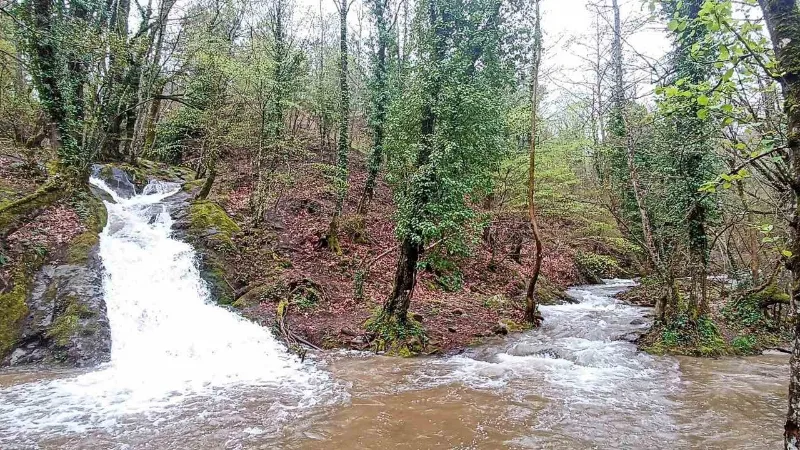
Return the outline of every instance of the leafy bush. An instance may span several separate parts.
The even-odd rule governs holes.
[[[460,291],[463,287],[463,274],[455,262],[438,252],[430,255],[421,262],[419,268],[426,270],[434,274],[436,283],[439,286],[446,292],[455,292]]]
[[[586,275],[595,275],[601,278],[612,278],[619,275],[622,272],[616,259],[610,256],[602,255],[589,252],[578,252],[575,257],[575,261],[579,269]]]
[[[751,335],[743,335],[735,337],[731,344],[734,349],[737,353],[744,354],[752,354],[757,343],[756,337]]]

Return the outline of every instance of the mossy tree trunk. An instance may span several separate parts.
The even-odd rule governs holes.
[[[778,78],[783,91],[784,101],[784,110],[787,116],[787,144],[792,174],[791,188],[793,193],[794,213],[791,223],[791,248],[792,256],[788,258],[787,266],[793,277],[791,294],[794,305],[794,334],[792,354],[790,362],[790,376],[788,410],[784,427],[784,448],[794,450],[800,448],[800,322],[796,308],[797,303],[800,299],[800,106],[800,6],[796,0],[759,0],[770,35],[777,60]]]
[[[388,100],[386,53],[390,36],[387,26],[386,10],[388,5],[384,0],[373,0],[371,5],[377,31],[377,46],[373,78],[373,85],[371,89],[372,103],[374,114],[371,121],[373,137],[373,144],[367,164],[368,171],[364,189],[357,210],[358,214],[364,214],[373,197],[375,185],[383,157],[384,134]]]
[[[535,295],[535,289],[539,278],[543,255],[543,249],[535,206],[535,184],[536,162],[537,128],[537,123],[539,76],[542,48],[542,39],[539,0],[534,0],[534,5],[535,12],[533,56],[530,85],[531,93],[531,132],[527,197],[529,219],[534,241],[535,250],[534,261],[526,293],[525,321],[536,326],[541,321],[541,317],[538,313]]]
[[[340,99],[340,110],[336,168],[336,172],[334,180],[336,193],[335,208],[329,226],[326,238],[327,245],[334,252],[338,254],[342,252],[339,240],[339,223],[348,187],[348,162],[350,142],[349,137],[349,125],[350,99],[348,81],[348,54],[347,31],[347,17],[349,5],[347,0],[342,0],[337,6],[340,16],[340,56],[339,77]]]
[[[431,29],[428,60],[423,74],[427,91],[423,93],[424,97],[421,114],[420,131],[420,146],[414,163],[416,172],[408,182],[413,185],[410,197],[413,212],[421,213],[430,201],[430,188],[436,185],[436,176],[429,162],[434,150],[436,125],[437,121],[436,108],[440,95],[440,82],[439,65],[444,57],[444,31],[440,19],[439,12],[435,1],[429,0],[427,6],[427,26]],[[407,323],[407,314],[416,284],[417,264],[424,250],[424,233],[413,219],[402,237],[392,292],[383,307],[383,314],[389,318],[393,317],[401,324]]]

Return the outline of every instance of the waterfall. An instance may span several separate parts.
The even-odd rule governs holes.
[[[197,396],[223,396],[228,402],[235,393],[243,398],[252,395],[279,397],[281,405],[306,406],[316,402],[320,392],[330,388],[327,374],[287,353],[282,345],[266,329],[214,304],[196,266],[196,254],[191,246],[171,237],[172,220],[162,201],[180,190],[180,186],[174,183],[150,182],[140,194],[127,199],[117,195],[100,180],[92,178],[91,183],[110,194],[114,202],[106,202],[108,222],[100,237],[100,254],[105,270],[103,285],[112,338],[111,361],[95,371],[68,378],[17,385],[0,391],[0,445],[31,432],[81,432],[100,427],[113,427],[128,414],[164,412]]]

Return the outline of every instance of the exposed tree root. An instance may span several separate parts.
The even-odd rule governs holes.
[[[299,355],[303,361],[307,352],[304,346],[317,350],[321,350],[320,348],[290,330],[287,319],[292,299],[303,292],[309,292],[316,296],[323,301],[325,297],[324,292],[318,284],[307,278],[303,278],[287,283],[290,290],[286,297],[279,302],[276,313],[276,319],[275,324],[278,334],[287,345],[289,349]]]

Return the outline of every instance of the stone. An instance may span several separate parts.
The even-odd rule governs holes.
[[[508,349],[506,353],[513,356],[528,356],[536,354],[540,351],[539,347],[532,344],[521,342]]]
[[[422,323],[424,318],[423,315],[422,315],[418,313],[412,313],[412,318],[414,321]]]
[[[350,342],[351,346],[357,348],[361,348],[368,344],[368,342],[365,336],[355,336]]]
[[[103,269],[96,244],[90,251],[85,264],[44,265],[34,277],[34,284],[27,300],[28,314],[23,321],[17,347],[2,361],[2,365],[17,365],[39,363],[57,363],[78,367],[91,367],[110,360],[111,336],[102,286]]]
[[[119,196],[123,198],[130,198],[136,195],[136,187],[130,179],[127,172],[117,167],[109,166],[93,165],[92,170],[94,176],[100,179]]]
[[[452,333],[458,332],[457,331],[455,327],[448,327],[447,331],[448,330],[451,334]]]
[[[509,331],[507,325],[506,325],[502,323],[497,323],[492,329],[492,333],[496,335],[503,335],[503,336],[507,335]]]
[[[646,324],[645,320],[644,320],[640,318],[636,318],[630,322],[630,325],[636,325],[634,326],[644,325]]]
[[[463,310],[459,309],[456,309],[451,313],[456,316],[460,316],[464,314]]]
[[[340,334],[347,336],[357,336],[357,333],[347,328],[343,328],[340,330]]]

